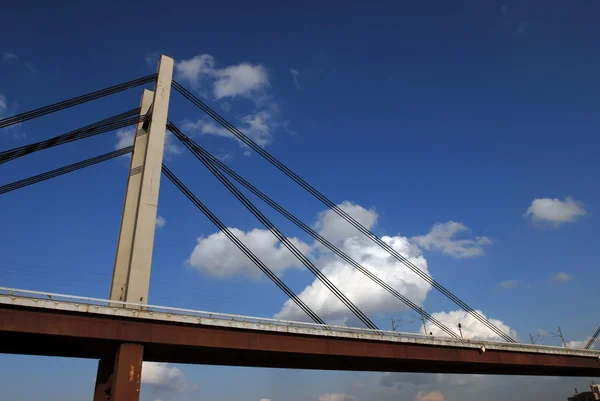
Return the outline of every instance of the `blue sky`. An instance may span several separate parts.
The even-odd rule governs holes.
[[[550,333],[560,325],[569,341],[583,341],[596,330],[598,294],[595,278],[599,188],[597,92],[600,88],[597,17],[599,2],[467,1],[459,5],[445,2],[362,5],[358,3],[240,4],[144,3],[144,7],[126,4],[4,5],[0,50],[0,118],[155,72],[159,53],[176,59],[176,78],[335,202],[347,202],[348,210],[410,255],[458,296],[526,341],[531,333],[543,333],[540,343],[559,344]],[[107,298],[128,166],[126,157],[1,196],[0,269],[1,285]],[[162,182],[158,213],[166,223],[156,231],[150,303],[258,316],[298,317],[284,306],[285,296],[241,258],[224,263],[218,248],[227,246],[214,227],[166,179]],[[323,401],[406,398],[412,400],[469,399],[469,392],[452,376],[306,372],[190,366],[153,366],[158,373],[177,368],[181,383],[146,382],[142,400],[192,400],[205,396],[213,400],[312,399]],[[170,119],[285,207],[341,244],[354,256],[375,255],[367,242],[323,212],[324,207],[260,158],[226,137],[178,94],[171,94]],[[328,321],[355,323],[284,250],[262,233],[258,222],[184,149],[171,140],[166,154],[168,166],[229,226],[237,228],[251,247],[298,293],[324,300],[319,311]],[[93,361],[56,361],[44,358],[2,356],[0,388],[12,400],[32,399],[42,394],[20,385],[19,374],[34,369],[36,380],[54,387],[56,399],[75,400],[90,394],[96,368]],[[142,92],[139,88],[0,131],[0,150],[48,138],[137,106]],[[314,247],[312,241],[257,201],[257,205],[288,235],[296,237],[319,265],[380,327],[389,328],[390,317],[403,318],[402,331],[420,330],[401,303],[389,300]],[[0,185],[113,149],[127,140],[127,130],[44,151],[0,166]],[[374,257],[373,269],[450,325],[461,322],[473,336],[491,335],[456,312],[456,307],[385,259]],[[567,394],[586,379],[513,379],[516,387],[538,388],[540,397],[552,387]],[[500,378],[469,378],[471,388],[500,390]],[[71,394],[58,385],[68,376],[81,378]],[[234,390],[226,386],[235,375],[241,383]],[[285,394],[294,385],[299,395]],[[55,374],[59,384],[48,383]]]

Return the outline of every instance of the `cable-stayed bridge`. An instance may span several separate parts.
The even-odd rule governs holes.
[[[517,343],[514,339],[376,235],[173,79],[173,59],[162,55],[157,73],[1,120],[0,129],[143,85],[154,84],[154,90],[144,90],[140,106],[50,139],[0,152],[0,165],[43,150],[129,126],[137,126],[134,145],[0,186],[0,195],[130,153],[131,160],[112,280],[108,299],[101,299],[0,287],[0,352],[100,359],[93,400],[138,400],[143,361],[295,368],[414,372],[583,376],[600,376],[600,352],[589,350],[599,331],[582,350]],[[314,322],[310,324],[174,308],[149,304],[148,298],[158,199],[162,174],[177,188],[283,292]],[[299,219],[189,137],[167,118],[172,88],[178,93],[364,235],[375,244],[470,315],[504,342],[494,342],[463,339],[454,329],[448,327]],[[185,185],[163,160],[164,145],[168,129],[215,177],[251,213],[363,324],[365,328],[338,327],[327,323],[300,298],[261,260]],[[445,333],[440,337],[383,331],[356,305],[246,197],[240,187],[252,193],[348,264]]]

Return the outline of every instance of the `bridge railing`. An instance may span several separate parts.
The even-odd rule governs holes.
[[[284,320],[205,311],[147,304],[108,300],[104,299],[13,288],[0,287],[0,304],[12,304],[24,306],[76,311],[81,311],[94,313],[94,307],[103,307],[108,313],[128,317],[123,312],[127,311],[133,313],[133,317],[148,318],[150,314],[153,319],[186,321],[191,322],[191,317],[205,324],[250,329],[301,332],[312,335],[343,336],[348,336],[380,341],[409,342],[456,347],[479,348],[509,350],[540,353],[569,354],[600,358],[599,351],[575,349],[535,344],[511,344],[502,342],[476,339],[458,339],[442,336],[427,336],[422,334],[380,330],[333,325],[321,325],[313,323]]]
[[[423,334],[394,331],[378,330],[346,326],[332,325],[321,325],[314,323],[259,317],[241,315],[206,311],[139,303],[110,300],[97,298],[47,292],[5,287],[0,287],[0,295],[41,300],[51,300],[77,304],[95,305],[106,307],[115,307],[116,305],[136,310],[143,310],[158,313],[167,313],[178,314],[195,317],[207,318],[263,324],[298,327],[327,331],[333,330],[341,332],[374,334],[399,337],[398,336],[418,338],[432,338]]]

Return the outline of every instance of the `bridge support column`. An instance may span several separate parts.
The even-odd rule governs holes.
[[[121,223],[110,292],[110,300],[125,301],[125,295],[129,271],[129,264],[131,256],[131,251],[135,226],[135,218],[139,200],[141,181],[141,169],[143,168],[148,140],[148,135],[147,126],[143,121],[138,123],[134,138],[134,147],[131,159]],[[144,115],[148,113],[152,104],[153,98],[153,92],[149,90],[144,90],[140,107],[140,115]],[[114,306],[121,306],[115,303]]]
[[[141,114],[150,110],[151,118],[149,122],[138,125],[126,193],[110,295],[110,299],[138,303],[148,303],[150,275],[162,164],[166,134],[166,126],[174,62],[172,58],[163,55],[159,62],[157,79],[154,92],[145,91],[142,99]]]
[[[118,346],[114,354],[106,356],[100,360],[94,394],[94,401],[138,401],[140,392],[142,363],[143,359],[143,345],[126,343]]]

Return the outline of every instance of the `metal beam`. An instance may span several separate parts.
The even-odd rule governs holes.
[[[249,330],[192,324],[110,316],[96,314],[4,305],[0,305],[0,352],[10,353],[91,358],[102,358],[120,343],[135,343],[144,345],[144,361],[308,369],[407,372],[564,376],[600,377],[600,358],[587,356],[479,349],[400,342],[390,342],[256,330]]]
[[[133,401],[139,399],[143,353],[143,346],[137,344],[125,343],[117,346],[115,350],[107,354],[100,358],[99,366],[94,393],[93,401]]]

